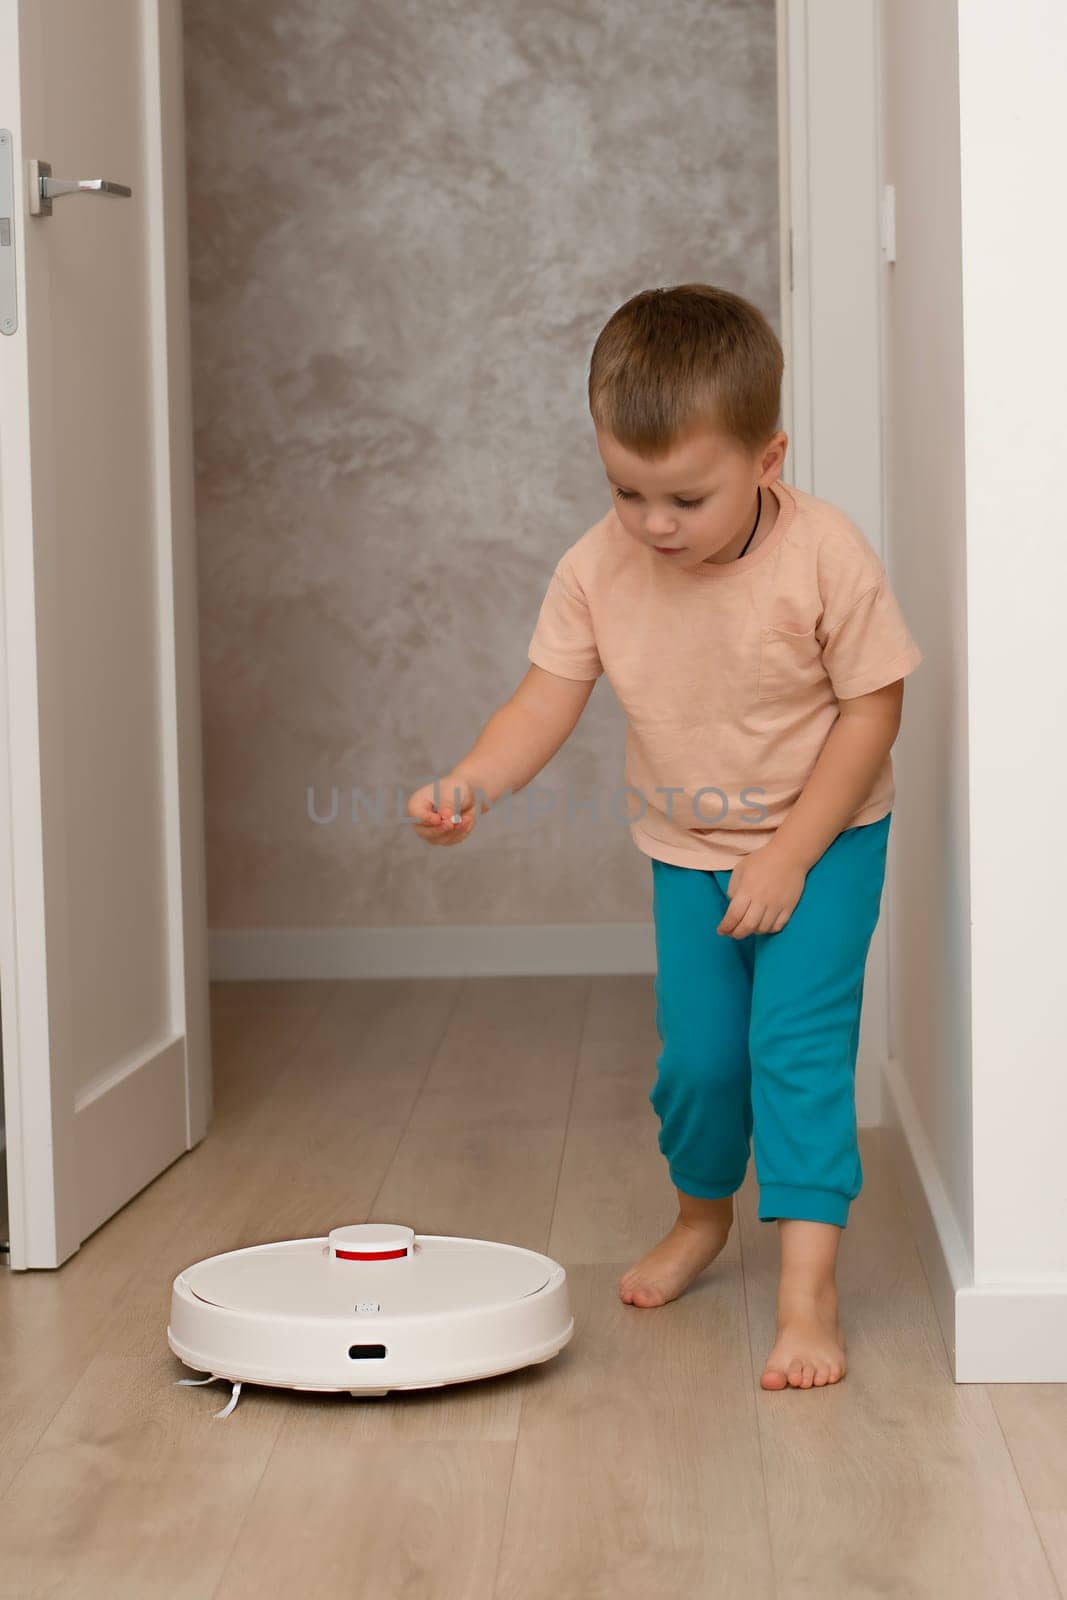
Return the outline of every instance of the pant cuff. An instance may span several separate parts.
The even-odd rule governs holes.
[[[839,1192],[824,1189],[778,1184],[765,1184],[760,1187],[758,1221],[772,1221],[779,1218],[808,1220],[834,1224],[842,1228],[846,1227],[851,1202],[848,1196]]]
[[[695,1179],[691,1179],[669,1166],[671,1180],[675,1187],[684,1193],[699,1198],[722,1198],[736,1193],[743,1183],[743,1177],[735,1182],[712,1184]]]

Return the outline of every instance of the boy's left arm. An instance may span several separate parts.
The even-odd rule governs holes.
[[[772,842],[779,854],[786,854],[807,872],[814,865],[868,795],[877,774],[900,729],[905,679],[900,680],[864,695],[838,701],[839,714],[802,791],[785,821],[777,829]]]
[[[900,729],[905,680],[901,679],[868,694],[838,701],[839,713],[797,801],[768,844],[744,858],[732,872],[728,894],[732,902],[716,931],[739,939],[755,931],[778,932],[789,918],[801,894],[806,874],[845,826],[870,791],[875,778]]]

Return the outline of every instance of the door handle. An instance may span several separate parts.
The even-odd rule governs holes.
[[[48,216],[52,214],[52,203],[54,198],[73,193],[95,193],[129,196],[133,193],[129,187],[106,179],[65,180],[52,178],[52,165],[47,161],[33,158],[29,162],[29,214]]]

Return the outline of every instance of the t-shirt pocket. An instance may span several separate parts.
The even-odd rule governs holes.
[[[757,694],[759,700],[777,699],[811,687],[827,676],[822,660],[821,645],[816,636],[816,622],[807,627],[798,622],[777,624],[763,627],[761,631]]]

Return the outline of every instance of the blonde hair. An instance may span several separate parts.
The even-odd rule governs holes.
[[[589,406],[595,425],[616,438],[623,447],[648,459],[662,458],[696,427],[707,425],[732,438],[747,454],[755,455],[778,429],[784,356],[776,335],[759,309],[741,296],[705,283],[686,283],[667,288],[642,290],[618,308],[600,332],[591,355],[588,383]]]

